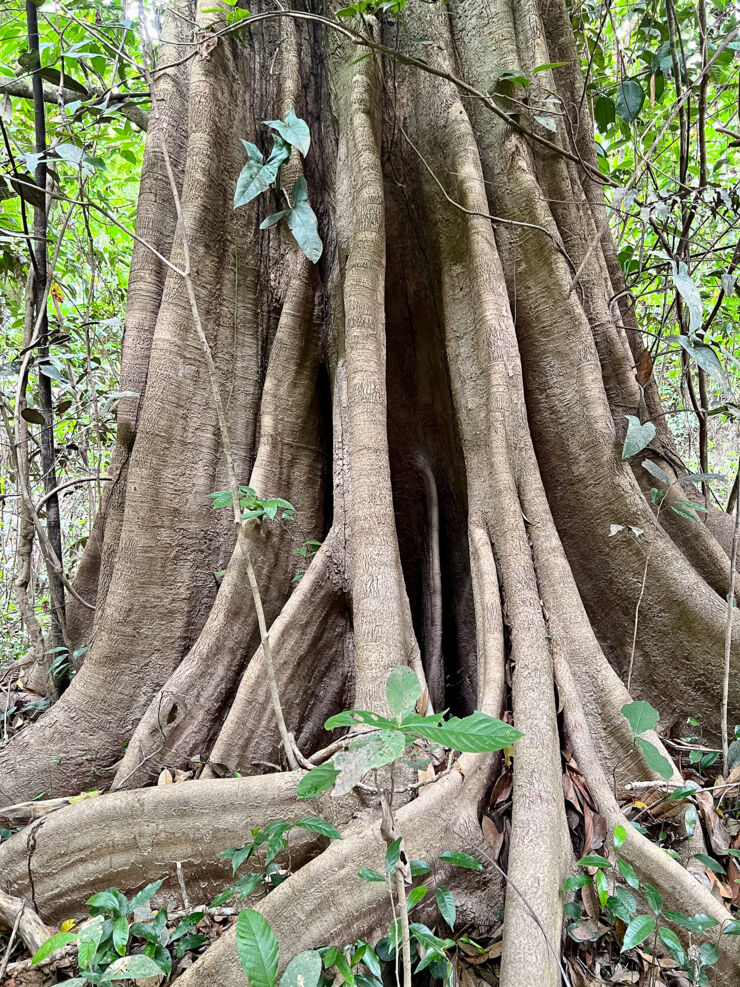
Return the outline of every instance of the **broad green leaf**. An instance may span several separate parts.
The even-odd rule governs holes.
[[[343,839],[339,831],[330,823],[320,818],[309,817],[305,817],[295,822],[295,826],[318,834],[326,837],[330,839]]]
[[[677,266],[674,260],[672,263],[674,285],[685,303],[689,313],[689,332],[693,334],[701,328],[703,305],[699,290],[688,273],[686,262],[680,261]]]
[[[428,726],[423,722],[427,717],[421,717],[408,729],[416,735],[423,737],[448,748],[464,752],[483,753],[501,750],[511,745],[524,734],[498,719],[476,710],[473,714],[463,718],[452,717],[440,725],[429,724]]]
[[[701,963],[703,967],[706,967],[714,965],[718,962],[720,954],[717,945],[709,942],[704,942],[699,949]]]
[[[643,883],[642,888],[649,906],[653,912],[657,915],[662,911],[663,905],[663,898],[659,891],[653,886],[651,884]]]
[[[378,882],[385,883],[385,878],[376,871],[368,868],[363,868],[358,872],[358,876],[364,880],[372,882]]]
[[[690,783],[676,789],[668,796],[668,800],[672,801],[676,801],[684,799],[696,793],[701,788],[695,783]]]
[[[129,925],[126,916],[118,916],[114,923],[112,935],[113,947],[120,956],[124,956],[126,952],[126,946],[128,942],[129,930]]]
[[[726,925],[722,930],[722,934],[731,935],[740,935],[740,920],[735,920]]]
[[[281,978],[279,987],[316,987],[321,977],[322,969],[322,962],[320,954],[315,949],[300,953],[291,960]]]
[[[620,83],[617,90],[616,111],[627,123],[631,123],[637,118],[644,103],[645,95],[641,85],[634,79],[627,79]]]
[[[621,825],[614,826],[613,837],[614,848],[617,849],[622,846],[626,839],[627,835],[627,831],[625,827]]]
[[[447,888],[441,887],[435,893],[437,905],[442,916],[450,928],[454,929],[456,917],[456,908],[453,895]]]
[[[624,860],[621,859],[617,861],[617,867],[622,876],[630,887],[636,890],[639,888],[639,880],[631,864]]]
[[[422,901],[425,897],[427,893],[427,888],[423,884],[411,890],[407,896],[407,910],[409,911]]]
[[[701,862],[706,867],[716,873],[724,875],[727,873],[724,866],[713,858],[705,854],[693,854],[693,857]]]
[[[621,711],[631,725],[634,734],[638,735],[649,730],[654,730],[658,723],[659,719],[659,713],[649,703],[642,701],[628,703],[622,707]]]
[[[334,964],[337,970],[341,975],[343,979],[350,987],[354,987],[355,983],[355,976],[343,951],[339,949]]]
[[[653,932],[655,928],[655,920],[653,916],[642,915],[644,916],[636,916],[628,925],[624,935],[624,938],[620,952],[624,952],[637,946],[646,940]]]
[[[671,480],[668,474],[666,473],[651,460],[644,460],[642,463],[643,468],[661,483],[666,486],[670,485]]]
[[[288,159],[290,152],[290,145],[279,136],[275,134],[273,149],[267,161],[254,173],[254,162],[251,156],[239,177],[234,198],[234,209],[246,204],[268,189],[276,179],[280,166]]]
[[[641,748],[646,763],[650,769],[656,772],[665,780],[670,780],[674,773],[674,769],[672,764],[658,749],[654,744],[641,737],[637,737],[634,742]]]
[[[318,233],[318,225],[316,216],[308,202],[306,180],[301,176],[295,181],[291,193],[294,205],[286,218],[289,227],[295,239],[305,256],[313,263],[317,263],[323,253],[323,244]]]
[[[150,901],[164,882],[164,878],[148,884],[137,893],[131,901],[129,907],[130,911],[135,911]]]
[[[420,697],[422,692],[420,683],[415,673],[409,667],[403,666],[392,670],[386,681],[386,696],[389,707],[393,713],[400,717],[413,710],[417,701]]]
[[[402,841],[402,837],[399,837],[388,846],[385,857],[385,868],[386,874],[391,874],[394,870],[400,858],[400,850]]]
[[[362,723],[382,729],[396,729],[397,725],[395,721],[366,710],[350,710],[334,715],[325,721],[324,727],[327,731],[346,726],[352,727]]]
[[[101,914],[86,921],[79,929],[78,954],[78,965],[82,970],[90,969],[103,935],[104,918]]]
[[[110,964],[105,971],[105,976],[113,980],[136,980],[161,975],[163,969],[151,958],[142,954],[136,954],[128,956],[124,956]]]
[[[422,860],[414,859],[410,861],[410,869],[412,877],[422,876],[430,872],[431,868],[427,862]]]
[[[716,919],[704,913],[698,913],[692,916],[687,915],[679,911],[666,911],[663,913],[665,919],[693,932],[703,932],[720,924]]]
[[[199,923],[203,919],[205,912],[199,911],[190,914],[181,920],[174,930],[169,942],[174,942],[191,932]]]
[[[394,729],[361,735],[351,742],[349,749],[338,753],[333,760],[340,773],[336,780],[333,794],[337,797],[347,794],[357,785],[368,772],[391,763],[401,757],[408,742],[406,737],[400,730]]]
[[[652,440],[655,436],[655,425],[649,421],[642,424],[638,418],[632,415],[625,415],[628,422],[628,427],[622,451],[622,460],[627,459],[643,450]]]
[[[439,860],[445,861],[455,866],[476,871],[483,871],[483,865],[467,853],[460,851],[445,851],[439,854]]]
[[[576,862],[577,866],[588,867],[596,867],[609,869],[613,866],[608,859],[601,855],[595,854],[590,854],[581,858]]]
[[[718,357],[710,346],[696,340],[692,340],[683,335],[678,335],[678,341],[680,345],[699,366],[719,383],[723,388],[726,384],[726,376]]]
[[[77,939],[79,933],[73,932],[67,932],[54,935],[45,941],[33,956],[31,961],[33,966],[45,959],[54,952],[66,946]]]
[[[576,874],[567,878],[564,883],[564,889],[568,891],[573,891],[593,883],[592,877],[586,874]]]
[[[236,925],[236,942],[238,955],[242,968],[252,987],[274,987],[277,980],[279,949],[276,936],[266,919],[258,912],[252,909],[243,909],[239,914]]]
[[[625,903],[615,896],[608,896],[606,902],[606,908],[613,916],[619,918],[627,926],[631,920],[632,913]]]
[[[599,869],[595,876],[595,884],[601,906],[605,907],[609,893],[608,882],[604,869]]]
[[[661,926],[658,930],[658,935],[661,940],[672,957],[681,967],[685,966],[687,959],[686,954],[676,934],[671,930]]]
[[[563,67],[569,64],[568,62],[547,62],[549,63],[544,63],[533,68],[533,74],[549,70],[556,68]]]
[[[329,762],[310,770],[300,781],[297,787],[296,794],[298,798],[311,798],[331,788],[340,772]]]
[[[266,125],[276,130],[287,143],[296,147],[305,158],[310,146],[310,131],[305,121],[297,117],[292,106],[288,112],[284,121],[278,120],[264,121]]]
[[[600,132],[605,133],[611,124],[613,124],[616,118],[616,109],[614,101],[608,97],[602,95],[595,100],[594,107],[594,118]]]

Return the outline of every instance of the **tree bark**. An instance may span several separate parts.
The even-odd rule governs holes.
[[[297,18],[284,9],[182,56],[188,21],[171,22],[153,87],[164,123],[150,125],[136,230],[178,266],[183,248],[162,166],[163,141],[177,170],[199,312],[215,364],[240,482],[295,503],[298,519],[291,530],[262,523],[251,544],[288,729],[306,755],[325,745],[324,718],[349,704],[383,711],[386,673],[406,663],[428,682],[431,701],[461,715],[475,708],[510,717],[525,736],[515,746],[509,877],[527,898],[506,894],[501,984],[558,984],[565,878],[579,849],[572,845],[563,801],[561,750],[572,749],[610,829],[624,819],[615,796],[631,781],[655,779],[619,710],[631,699],[620,677],[630,665],[636,605],[645,569],[644,543],[629,535],[609,537],[612,524],[633,525],[654,541],[636,633],[632,697],[652,701],[664,718],[697,715],[708,737],[718,735],[729,561],[715,528],[655,517],[639,465],[620,460],[626,415],[641,407],[634,369],[638,347],[611,298],[620,288],[569,18],[563,0],[466,0],[456,4],[409,4],[400,20],[365,18],[365,47],[306,17],[325,15],[319,3]],[[228,512],[212,511],[207,494],[227,487],[218,422],[182,279],[136,246],[129,290],[122,386],[140,395],[121,402],[113,480],[79,577],[97,596],[94,627],[78,620],[75,635],[90,644],[83,668],[58,704],[0,755],[0,792],[7,803],[112,783],[114,789],[146,785],[163,767],[205,762],[204,779],[185,786],[216,815],[230,807],[229,773],[256,774],[281,757],[246,579]],[[259,904],[278,932],[283,960],[334,935],[347,942],[386,921],[384,891],[352,877],[363,864],[377,869],[383,843],[375,804],[369,817]],[[498,761],[473,757],[398,812],[401,828],[414,856],[461,848],[485,858],[480,821]],[[265,145],[259,121],[283,117],[291,106],[311,125],[312,147],[302,165],[294,153],[276,190],[234,212],[231,199],[243,158],[241,138]],[[693,874],[629,827],[624,856],[677,907],[720,916],[724,910]],[[136,850],[141,822],[131,821],[121,862],[49,875],[41,914],[92,885],[150,879],[150,847]],[[303,167],[324,243],[323,259],[312,271],[283,224],[260,232],[260,220],[277,209]],[[555,136],[495,87],[506,68],[530,75],[529,106],[557,91],[563,98]],[[155,792],[103,794],[89,810],[104,828],[133,802],[170,824],[173,795]],[[184,984],[242,983],[229,933],[182,977]],[[503,893],[491,872],[459,890],[472,924],[492,929]],[[54,812],[37,834],[55,833],[54,848],[79,827],[81,806]],[[191,880],[213,881],[215,853],[194,837]],[[724,948],[718,975],[728,986],[738,974],[735,939]],[[681,469],[667,431],[661,430],[649,454]],[[293,549],[310,539],[324,542],[303,578]],[[196,11],[199,25],[222,26],[205,0]],[[740,712],[739,676],[731,675],[730,720]],[[15,895],[26,887],[19,863],[8,863]],[[22,832],[0,854],[19,861]],[[647,387],[651,413],[660,406],[656,389]],[[256,782],[280,789],[284,774]],[[94,847],[94,828],[78,840]],[[730,661],[737,672],[737,630]]]

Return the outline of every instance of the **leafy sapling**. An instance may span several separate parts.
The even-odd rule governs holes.
[[[621,711],[629,723],[632,730],[634,743],[642,752],[646,763],[649,768],[659,774],[661,778],[667,781],[671,779],[674,769],[671,763],[658,749],[655,745],[640,735],[644,733],[655,729],[659,720],[659,713],[649,703],[642,701],[626,704]]]

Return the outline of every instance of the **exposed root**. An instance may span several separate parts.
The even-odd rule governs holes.
[[[0,923],[10,929],[14,930],[26,946],[30,952],[35,953],[40,947],[56,930],[46,925],[39,917],[32,906],[26,899],[17,898],[0,890]]]
[[[243,844],[251,826],[262,826],[275,819],[294,820],[306,815],[306,806],[294,794],[302,773],[287,772],[267,777],[197,781],[105,795],[66,807],[47,815],[0,846],[0,872],[3,884],[10,893],[28,898],[46,922],[81,916],[87,896],[113,885],[127,894],[156,879],[168,878],[160,896],[178,895],[175,862],[180,861],[192,900],[207,901],[227,884],[231,870],[228,861],[218,855],[220,850]],[[360,807],[353,797],[337,800],[324,796],[311,804],[311,809],[343,830]],[[326,841],[302,830],[291,836],[291,863],[296,868],[320,849]]]
[[[344,841],[332,843],[328,849],[273,891],[257,908],[271,924],[279,942],[281,971],[299,951],[325,944],[344,944],[378,929],[384,935],[392,919],[387,885],[360,880],[356,872],[363,867],[379,869],[386,850],[378,819],[371,825],[364,823],[346,832]],[[475,807],[489,782],[494,759],[490,757],[463,759],[465,775],[456,770],[423,792],[419,798],[395,812],[395,819],[409,856],[433,861],[441,851],[462,846],[475,854],[471,833],[475,829],[481,838]],[[236,952],[235,936],[232,928],[177,981],[184,987],[243,987],[243,976]],[[462,880],[470,896],[474,887],[491,888],[491,881],[458,871],[456,875],[438,862],[425,883],[430,890],[442,884],[452,889]],[[486,901],[491,928],[495,923],[496,898]],[[480,910],[472,921],[480,921]]]
[[[349,632],[340,567],[343,561],[334,557],[339,545],[335,533],[330,533],[269,632],[281,700],[288,730],[293,733],[300,751],[310,753],[329,739],[323,727],[324,721],[347,701],[346,688],[349,670],[346,642]],[[280,740],[268,698],[261,646],[244,673],[232,705],[211,752],[205,775],[212,776],[235,771],[253,773],[255,762],[274,762],[280,759]]]

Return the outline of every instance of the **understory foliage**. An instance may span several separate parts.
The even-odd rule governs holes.
[[[0,11],[0,571],[0,982],[9,984],[181,983],[183,987],[385,987],[637,984],[642,987],[731,986],[740,977],[740,646],[735,593],[740,535],[740,240],[740,40],[737,4],[723,1],[362,0],[358,4],[246,5],[240,0],[9,0]]]

